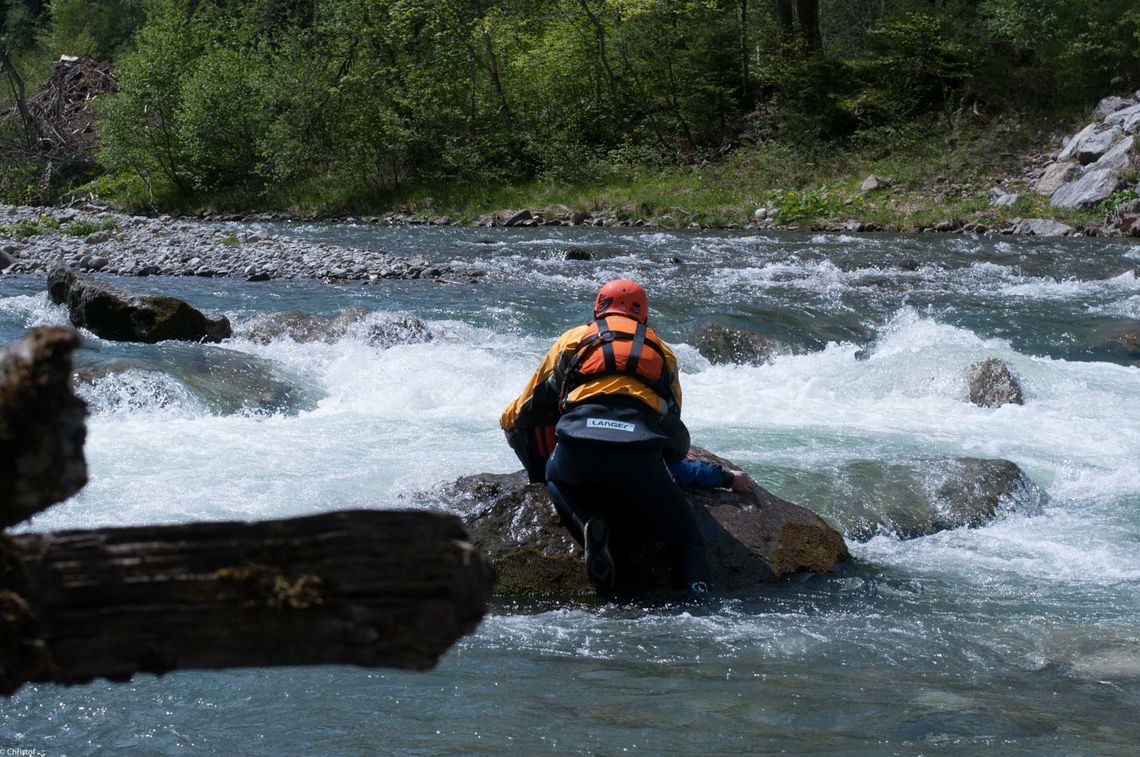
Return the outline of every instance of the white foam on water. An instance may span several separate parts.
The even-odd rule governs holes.
[[[33,295],[18,295],[7,297],[0,297],[0,313],[7,314],[23,319],[27,328],[46,325],[60,325],[68,323],[67,308],[63,305],[52,304],[46,293]]]
[[[1101,305],[1092,305],[1087,308],[1087,312],[1095,314],[1100,314],[1140,320],[1140,295],[1131,295],[1125,299]]]
[[[1042,300],[1067,300],[1087,298],[1096,295],[1110,295],[1140,291],[1140,281],[1132,271],[1127,271],[1114,277],[1101,280],[1058,280],[1050,278],[1027,279],[1020,283],[1013,283],[1000,287],[997,293],[1004,296]]]

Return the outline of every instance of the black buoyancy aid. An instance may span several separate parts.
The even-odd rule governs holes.
[[[675,404],[672,389],[672,375],[666,359],[664,350],[653,329],[644,324],[624,316],[611,315],[598,318],[582,338],[572,359],[560,391],[560,407],[565,412],[569,394],[576,388],[589,381],[609,375],[626,375],[643,382],[669,405]]]

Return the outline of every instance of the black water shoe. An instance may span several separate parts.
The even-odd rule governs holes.
[[[605,596],[611,593],[615,585],[615,566],[608,548],[608,540],[609,532],[608,523],[602,518],[596,517],[591,519],[586,523],[584,531],[585,555],[587,574],[590,582],[599,596]]]

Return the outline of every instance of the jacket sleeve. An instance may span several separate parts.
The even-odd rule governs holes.
[[[678,485],[685,487],[714,488],[730,488],[733,482],[733,476],[732,472],[715,463],[689,459],[683,459],[669,466],[669,470]]]
[[[585,327],[575,327],[562,335],[551,347],[519,396],[501,413],[500,424],[504,430],[511,431],[517,427],[526,428],[553,424],[558,415],[560,381],[558,371],[565,372],[565,366],[576,349]]]

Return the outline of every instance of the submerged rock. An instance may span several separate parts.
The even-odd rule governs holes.
[[[256,356],[217,347],[168,343],[158,347],[147,348],[129,357],[88,360],[77,369],[77,377],[80,382],[94,386],[111,377],[128,377],[132,372],[172,378],[212,412],[223,415],[249,411],[276,413],[294,413],[315,407],[321,396],[299,377],[290,375],[273,362]],[[167,404],[162,396],[134,396],[140,394],[162,393],[162,388],[136,382],[118,386],[113,398],[103,399],[83,391],[96,409],[113,410],[125,405]]]
[[[756,332],[729,328],[717,323],[705,323],[693,330],[691,337],[692,343],[699,353],[714,364],[736,363],[758,365],[768,361],[777,348],[777,344],[767,337]]]
[[[1000,514],[1017,512],[1031,515],[1038,514],[1049,498],[1014,462],[999,459],[956,458],[887,465],[879,461],[857,461],[792,482],[788,486],[818,501],[830,503],[826,514],[849,538],[862,541],[885,531],[902,539],[912,539],[959,527],[975,528],[987,524]]]
[[[1022,388],[1007,364],[998,358],[990,358],[972,366],[969,371],[968,378],[969,397],[971,402],[978,406],[992,408],[1007,404],[1024,405],[1024,398]]]
[[[95,280],[66,266],[55,266],[48,277],[49,294],[54,304],[67,304],[72,325],[84,328],[107,340],[152,343],[170,340],[201,342],[217,342],[229,337],[232,332],[229,321],[223,316],[212,320],[183,300],[165,296],[138,296]]]
[[[459,511],[477,548],[492,559],[498,577],[497,594],[528,596],[590,594],[581,550],[561,524],[543,484],[528,484],[524,471],[511,474],[481,474],[462,478],[431,495]],[[750,496],[723,490],[685,489],[704,539],[711,568],[714,590],[738,590],[802,571],[829,573],[850,555],[841,535],[816,514],[758,487]],[[628,559],[618,563],[618,591],[629,595],[670,589],[670,564],[663,545],[655,541],[636,543],[616,525],[612,539],[623,544]],[[702,450],[701,459],[725,462]]]
[[[349,335],[358,335],[370,345],[385,348],[400,344],[431,342],[434,336],[429,327],[417,317],[403,313],[376,313],[360,307],[350,307],[333,317],[299,312],[285,312],[268,314],[257,317],[237,330],[237,335],[261,344],[267,344],[277,339],[286,337],[300,343],[317,342],[333,343]]]

